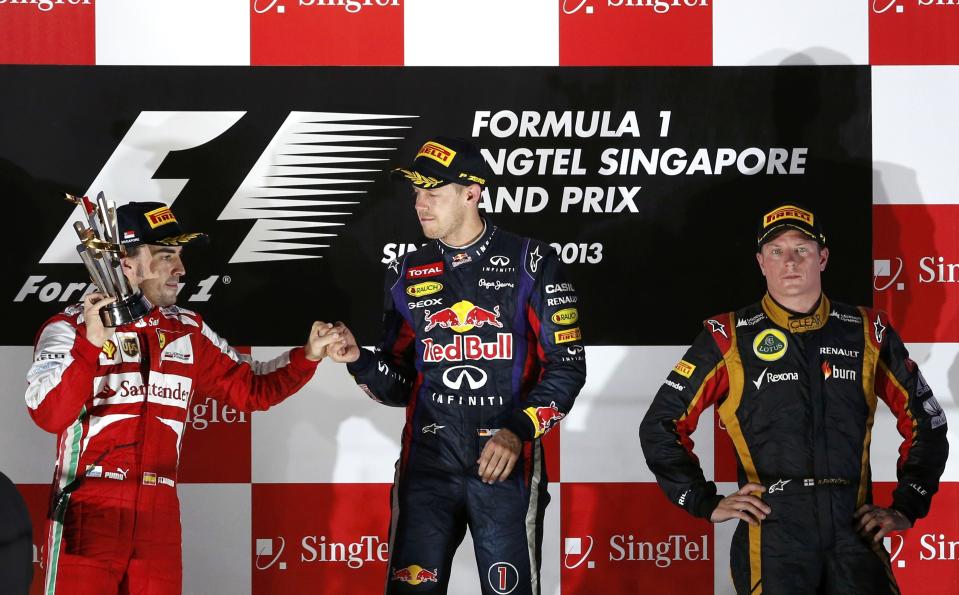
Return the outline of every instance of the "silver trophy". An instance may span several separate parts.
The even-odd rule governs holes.
[[[120,259],[126,255],[126,251],[119,241],[115,202],[105,200],[104,194],[100,191],[95,203],[84,197],[77,197],[67,194],[66,199],[82,207],[86,215],[89,227],[78,221],[74,223],[74,228],[80,239],[77,250],[90,275],[92,281],[104,295],[117,298],[115,302],[106,306],[99,311],[105,327],[116,327],[144,318],[154,307],[138,288],[126,278],[121,268]]]

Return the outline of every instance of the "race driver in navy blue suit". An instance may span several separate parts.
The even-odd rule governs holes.
[[[557,256],[548,244],[505,232],[480,215],[478,205],[490,172],[478,149],[466,140],[438,137],[423,144],[410,168],[394,169],[393,176],[410,183],[415,197],[415,210],[425,236],[433,241],[389,265],[387,273],[383,340],[373,353],[359,348],[351,332],[340,323],[334,327],[342,339],[329,353],[335,361],[345,362],[360,388],[375,401],[406,408],[406,422],[392,495],[391,548],[386,593],[422,592],[446,593],[452,559],[468,528],[472,534],[483,594],[540,594],[539,576],[544,511],[549,500],[541,437],[568,413],[587,378],[575,289],[563,274]]]

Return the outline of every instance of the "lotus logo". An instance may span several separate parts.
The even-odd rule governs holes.
[[[476,390],[481,388],[486,385],[488,377],[486,372],[478,367],[470,365],[461,365],[449,368],[443,375],[443,381],[446,386],[453,390],[460,390],[465,381],[470,390]]]
[[[510,261],[509,257],[501,256],[497,255],[490,258],[490,263],[496,266],[505,266],[509,265]]]

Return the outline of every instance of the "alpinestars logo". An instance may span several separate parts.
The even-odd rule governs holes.
[[[254,225],[228,262],[232,263],[321,258],[317,252],[328,247],[366,192],[364,188],[382,168],[380,156],[396,148],[403,137],[395,134],[410,127],[396,123],[414,116],[293,111],[288,116],[219,215],[218,220],[253,219]],[[169,153],[195,148],[213,141],[235,125],[247,112],[238,111],[145,112],[140,114],[85,193],[92,196],[101,191],[121,205],[131,200],[164,202],[172,205],[187,183],[187,179],[157,179],[153,177]],[[42,263],[78,263],[73,222],[82,220],[79,206],[65,223],[41,259]]]

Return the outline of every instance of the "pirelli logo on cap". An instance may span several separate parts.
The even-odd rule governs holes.
[[[812,213],[798,207],[788,205],[776,209],[766,214],[763,219],[763,224],[764,228],[768,227],[784,219],[791,219],[798,220],[805,223],[810,226],[814,226],[814,217]]]
[[[143,214],[153,229],[169,223],[176,223],[176,220],[172,212],[168,207],[165,206]]]
[[[674,367],[673,370],[677,373],[686,378],[690,378],[696,368],[696,366],[684,360],[680,360]]]
[[[422,157],[427,157],[436,161],[448,168],[456,153],[456,151],[438,143],[430,141],[423,145],[419,152],[417,153],[416,158]]]

